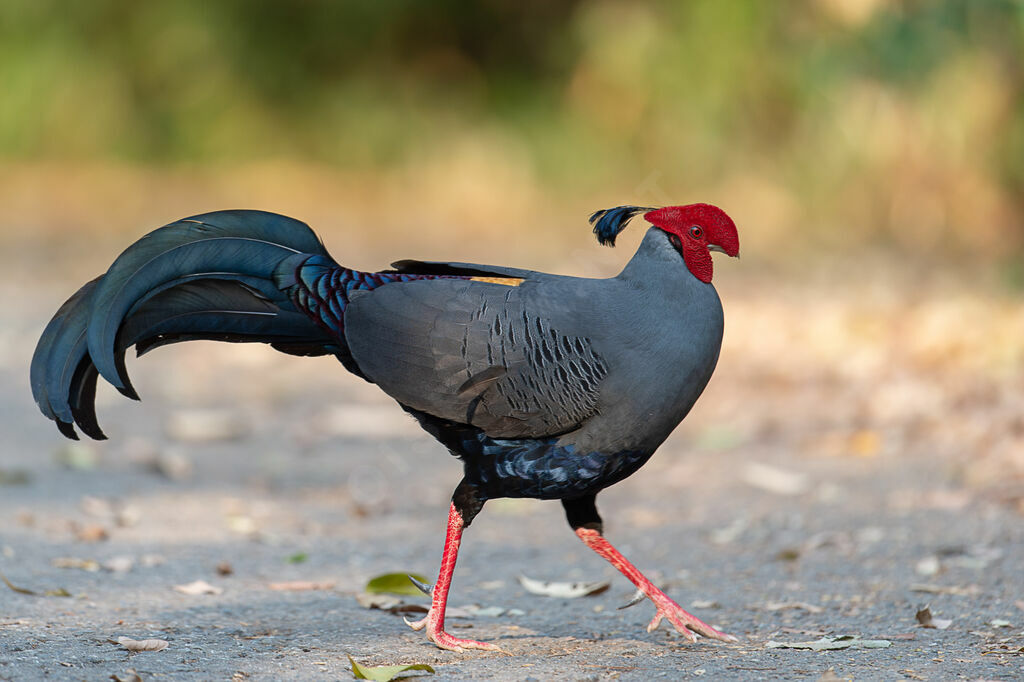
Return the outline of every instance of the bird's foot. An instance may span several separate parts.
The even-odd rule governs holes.
[[[660,592],[649,596],[656,606],[657,612],[647,627],[647,631],[651,632],[658,628],[663,619],[667,618],[677,631],[683,635],[691,642],[696,642],[698,635],[711,639],[727,642],[738,642],[737,638],[716,629],[687,612],[673,600]]]
[[[585,544],[607,560],[637,586],[638,594],[621,608],[626,608],[642,601],[642,595],[646,595],[655,605],[657,610],[647,629],[649,633],[657,628],[663,619],[667,618],[674,628],[692,642],[696,642],[698,635],[708,638],[728,642],[738,641],[735,637],[719,631],[688,613],[658,588],[606,540],[602,537],[599,529],[580,527],[575,530],[577,535]]]
[[[440,624],[437,619],[432,617],[433,609],[425,617],[417,621],[411,621],[405,619],[406,624],[414,630],[418,631],[426,627],[428,639],[440,648],[457,652],[461,652],[467,649],[477,649],[507,653],[495,644],[466,639],[457,638],[446,632],[443,628],[443,620]]]

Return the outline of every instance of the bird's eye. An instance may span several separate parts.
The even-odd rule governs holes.
[[[702,238],[703,234],[703,230],[700,226],[694,225],[689,228],[689,233],[693,238],[698,239]]]

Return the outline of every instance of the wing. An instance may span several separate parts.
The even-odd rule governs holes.
[[[346,339],[359,368],[386,392],[402,404],[446,420],[475,426],[495,438],[544,437],[572,431],[597,410],[600,385],[608,370],[588,338],[572,328],[572,310],[554,298],[523,294],[519,286],[468,280],[430,280],[388,285],[354,298],[345,314]]]
[[[452,275],[505,277],[526,279],[537,272],[526,269],[509,267],[456,262],[438,262],[406,259],[392,263],[392,267],[399,272],[433,275]]]

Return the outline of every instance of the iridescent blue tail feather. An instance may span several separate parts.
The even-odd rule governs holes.
[[[102,376],[126,396],[138,399],[125,370],[124,352],[134,344],[139,354],[170,343],[195,339],[266,342],[285,352],[305,355],[335,353],[338,345],[336,337],[310,319],[274,281],[280,263],[297,254],[324,259],[337,268],[312,230],[304,223],[279,215],[258,211],[222,211],[184,219],[155,230],[128,248],[103,275],[85,285],[60,308],[40,338],[31,365],[30,378],[34,397],[44,415],[54,420],[63,434],[76,439],[74,425],[93,438],[105,438],[96,421],[94,400],[97,377]]]

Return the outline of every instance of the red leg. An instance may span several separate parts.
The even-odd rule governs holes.
[[[577,528],[575,532],[584,543],[598,554],[604,558],[632,582],[656,605],[657,611],[647,628],[649,632],[657,628],[663,618],[667,618],[679,632],[688,638],[691,642],[695,642],[698,634],[708,638],[731,642],[739,641],[734,637],[719,631],[688,613],[652,583],[631,563],[595,530],[587,528]]]
[[[455,567],[464,524],[463,518],[453,503],[450,508],[446,538],[438,578],[431,591],[432,601],[430,609],[423,619],[413,622],[406,621],[415,631],[426,627],[428,638],[440,648],[455,651],[462,651],[466,649],[480,649],[501,651],[500,647],[493,644],[464,639],[455,638],[444,630],[445,613],[448,593]]]

